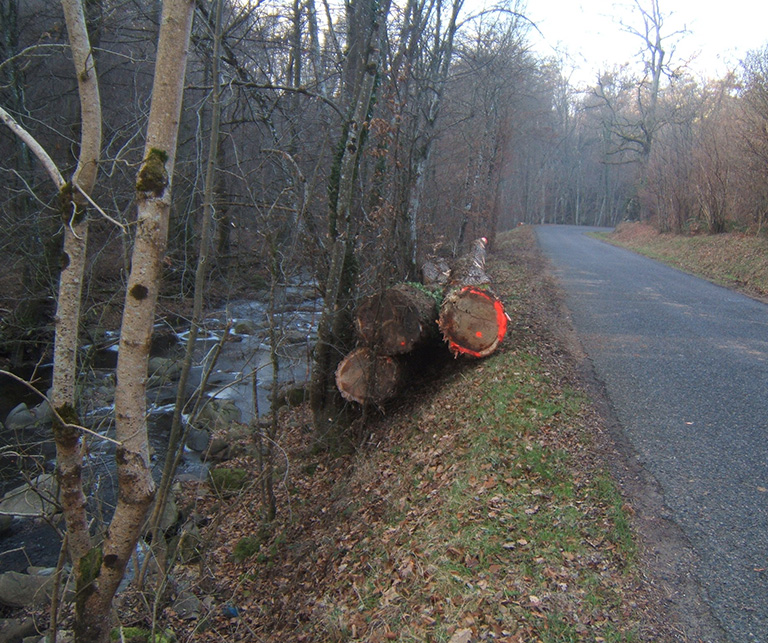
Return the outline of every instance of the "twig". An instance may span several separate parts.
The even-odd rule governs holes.
[[[28,388],[49,404],[52,412],[56,418],[65,428],[72,429],[77,429],[96,437],[112,443],[121,447],[121,442],[80,425],[66,422],[54,407],[48,397],[33,386],[26,380],[8,371],[0,369],[0,374],[4,375],[20,383]]]

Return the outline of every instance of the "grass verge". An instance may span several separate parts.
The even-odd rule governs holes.
[[[603,239],[617,245],[628,248],[672,266],[722,285],[734,288],[753,296],[768,297],[768,241],[765,237],[738,233],[727,233],[715,235],[684,235],[660,234],[648,224],[638,223],[622,223],[613,233],[598,235]]]
[[[522,227],[500,238],[487,268],[511,318],[507,337],[497,353],[481,361],[450,361],[441,376],[418,384],[365,427],[369,439],[356,455],[332,458],[309,451],[306,408],[281,416],[288,466],[278,488],[280,512],[259,552],[251,556],[236,544],[259,528],[259,499],[246,490],[223,506],[213,494],[194,489],[195,511],[213,518],[207,535],[212,545],[201,563],[178,571],[187,585],[206,589],[207,616],[194,624],[165,613],[182,641],[388,641],[466,643],[481,641],[554,643],[576,641],[617,642],[672,640],[638,568],[629,508],[603,466],[604,434],[599,417],[580,388],[570,359],[550,323],[558,308],[554,288],[546,279],[532,230]]]

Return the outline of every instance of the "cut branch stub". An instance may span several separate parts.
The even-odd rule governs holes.
[[[466,286],[453,290],[447,295],[441,308],[439,326],[444,339],[448,342],[449,348],[454,355],[462,354],[473,357],[484,357],[494,352],[506,333],[507,317],[501,301],[490,291],[474,286]]]
[[[336,381],[337,387],[344,399],[362,404],[367,403],[379,404],[393,397],[396,393],[402,378],[402,370],[398,361],[390,356],[378,355],[366,347],[360,347],[355,349],[342,359],[336,371]]]
[[[383,292],[366,298],[358,307],[355,320],[355,328],[361,343],[372,348],[380,355],[396,355],[409,352],[422,343],[438,336],[437,329],[438,304],[437,298],[424,287],[415,284],[401,283]]]

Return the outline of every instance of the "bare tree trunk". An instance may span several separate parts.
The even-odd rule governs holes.
[[[75,387],[77,375],[78,336],[82,287],[85,266],[88,229],[85,194],[90,193],[96,181],[101,145],[101,107],[92,49],[89,42],[82,4],[74,0],[62,0],[79,89],[81,116],[80,158],[70,184],[64,185],[60,191],[60,202],[64,228],[63,268],[60,275],[56,319],[56,328],[51,403],[57,415],[52,423],[57,453],[57,474],[60,486],[61,500],[67,531],[67,540],[77,580],[82,579],[81,564],[91,547],[86,510],[86,500],[82,483],[82,444],[80,430],[73,426],[79,423],[75,407]],[[77,591],[83,590],[82,585],[78,584]]]
[[[154,486],[150,468],[146,421],[146,386],[148,357],[162,260],[165,250],[171,199],[171,180],[173,172],[189,39],[195,4],[190,0],[166,0],[163,4],[152,97],[144,159],[137,179],[138,223],[124,307],[117,371],[117,386],[115,399],[117,451],[116,460],[119,488],[117,506],[102,548],[89,557],[90,566],[82,573],[90,572],[90,587],[79,599],[75,636],[77,643],[108,643],[112,600],[136,545],[146,514],[154,495]]]
[[[426,183],[426,173],[431,157],[437,119],[441,105],[443,92],[447,80],[453,53],[454,39],[459,26],[457,18],[465,0],[452,0],[450,19],[442,43],[438,33],[433,56],[436,64],[428,101],[425,109],[426,121],[423,133],[423,142],[416,155],[412,168],[413,184],[410,189],[406,214],[408,236],[407,241],[411,276],[416,275],[417,265],[418,235],[418,226]]]
[[[353,285],[351,277],[352,265],[353,204],[355,181],[369,111],[380,63],[381,39],[386,32],[385,22],[389,6],[387,0],[378,4],[363,0],[359,15],[355,15],[353,28],[361,30],[350,50],[357,52],[358,60],[348,60],[347,75],[347,94],[351,96],[350,116],[343,134],[343,145],[337,163],[337,170],[332,177],[330,213],[332,242],[329,272],[326,281],[323,309],[318,329],[318,339],[313,367],[311,390],[311,401],[316,429],[329,426],[336,422],[333,399],[338,394],[334,385],[334,372],[343,352],[337,341],[343,333],[343,327],[351,328],[349,315],[351,289]]]
[[[202,318],[205,280],[209,270],[209,247],[211,242],[217,166],[220,150],[219,142],[221,114],[221,88],[219,66],[223,0],[215,0],[215,9],[212,60],[211,127],[205,177],[199,250],[194,281],[193,308],[191,324],[178,384],[167,452],[158,494],[149,523],[152,534],[152,543],[158,542],[160,537],[159,526],[173,479],[180,460],[179,453],[183,448],[182,431],[182,415],[185,399],[186,389]],[[141,571],[142,583],[146,568],[146,563]]]

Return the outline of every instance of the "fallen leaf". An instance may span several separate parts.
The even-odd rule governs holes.
[[[469,629],[460,629],[462,630],[457,630],[449,640],[449,643],[470,643],[472,636],[472,631]]]

